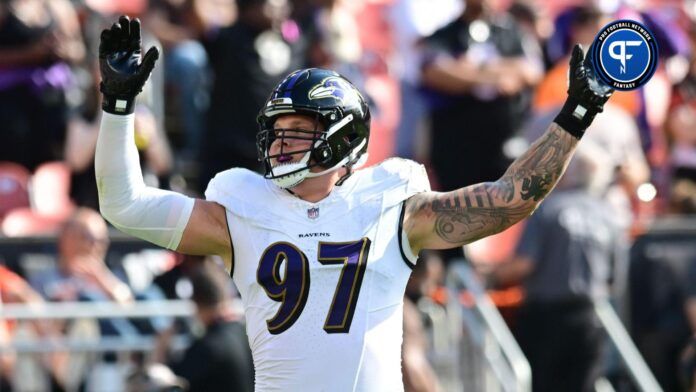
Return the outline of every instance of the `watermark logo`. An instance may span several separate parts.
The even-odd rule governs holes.
[[[644,26],[636,21],[628,20],[618,20],[607,25],[599,32],[594,41],[590,53],[591,61],[596,72],[603,81],[613,88],[619,90],[631,90],[641,87],[650,80],[656,70],[658,59],[658,46],[653,34]]]

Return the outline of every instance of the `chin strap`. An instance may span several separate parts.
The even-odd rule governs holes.
[[[353,166],[351,165],[345,166],[346,168],[346,174],[344,175],[337,181],[335,185],[337,186],[341,186],[353,173]]]

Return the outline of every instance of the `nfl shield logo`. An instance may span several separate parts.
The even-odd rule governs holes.
[[[314,207],[307,210],[308,218],[313,219],[315,219],[319,217],[319,209],[318,207]]]

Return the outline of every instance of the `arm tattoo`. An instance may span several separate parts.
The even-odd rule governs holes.
[[[565,169],[578,140],[553,123],[547,132],[531,146],[529,150],[515,161],[501,178],[494,182],[482,183],[445,193],[432,193],[409,200],[407,212],[412,216],[418,215],[419,219],[410,219],[413,223],[425,221],[433,225],[423,235],[428,238],[434,233],[439,241],[454,245],[462,245],[501,231],[531,214],[544,197],[553,189]],[[432,242],[426,239],[424,245]]]

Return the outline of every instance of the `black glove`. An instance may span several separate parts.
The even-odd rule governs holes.
[[[586,59],[581,46],[576,44],[573,50],[570,61],[568,97],[560,112],[554,120],[559,125],[568,132],[579,139],[592,122],[596,114],[603,111],[603,106],[613,93],[615,91],[598,78],[590,61]]]
[[[126,16],[121,16],[118,23],[114,23],[111,28],[102,31],[99,49],[99,58],[101,77],[100,90],[103,95],[102,107],[104,111],[114,114],[133,114],[135,97],[141,92],[159,56],[159,51],[154,47],[150,48],[141,62],[141,36],[140,23],[138,19],[131,20]]]

